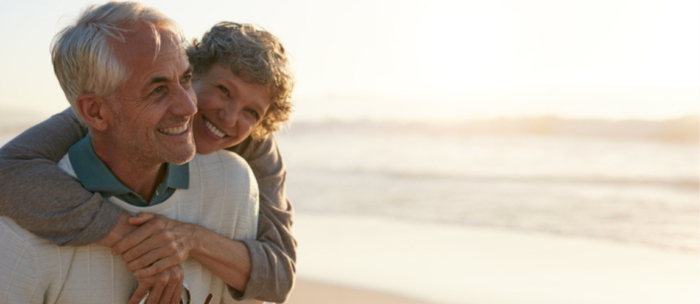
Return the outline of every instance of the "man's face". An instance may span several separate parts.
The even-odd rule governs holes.
[[[132,72],[125,83],[120,88],[113,98],[107,100],[114,116],[113,126],[111,133],[115,143],[127,152],[132,160],[140,161],[147,165],[167,162],[181,164],[190,160],[196,152],[192,134],[190,120],[196,112],[196,96],[191,85],[191,69],[184,50],[171,33],[160,30],[161,40],[160,50],[154,61],[155,43],[151,30],[145,26],[136,26],[134,32],[129,32],[126,36],[126,43],[115,42],[113,48],[118,59],[129,67]]]

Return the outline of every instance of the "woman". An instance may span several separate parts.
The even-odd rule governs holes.
[[[296,243],[291,234],[292,207],[285,197],[285,168],[273,137],[267,136],[286,120],[291,109],[290,97],[293,86],[293,76],[283,47],[272,34],[249,25],[224,22],[216,25],[199,41],[195,41],[187,52],[195,74],[193,86],[198,96],[198,112],[193,120],[193,131],[198,153],[206,154],[222,149],[227,149],[240,155],[248,161],[255,175],[260,188],[260,212],[257,240],[242,241],[248,249],[251,267],[245,290],[231,290],[237,300],[253,298],[264,301],[283,302],[291,289],[295,273],[295,251]],[[56,166],[56,162],[65,155],[70,147],[87,133],[71,111],[67,110],[28,130],[3,147],[0,152],[0,214],[12,218],[22,227],[59,245],[81,246],[94,243],[104,238],[114,226],[121,213],[120,209],[103,199],[99,193],[92,194]]]

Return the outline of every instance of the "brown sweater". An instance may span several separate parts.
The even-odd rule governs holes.
[[[71,110],[67,109],[22,133],[0,149],[0,215],[10,217],[21,226],[39,236],[62,246],[81,246],[99,241],[114,227],[122,209],[110,203],[98,193],[93,194],[84,189],[80,183],[65,173],[56,164],[68,151],[71,146],[87,134],[87,130],[81,127]],[[295,276],[296,242],[291,233],[293,209],[285,194],[286,170],[273,135],[265,140],[258,142],[248,138],[241,143],[228,149],[247,160],[255,175],[260,189],[260,209],[257,239],[243,241],[250,251],[252,268],[246,290],[242,292],[231,289],[236,299],[254,299],[279,303],[284,302],[292,288]]]

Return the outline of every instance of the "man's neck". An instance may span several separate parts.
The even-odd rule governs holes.
[[[95,153],[122,184],[143,198],[146,202],[150,201],[154,194],[157,186],[162,182],[165,174],[165,163],[160,163],[150,162],[145,159],[133,156],[127,153],[118,147],[111,146],[100,142],[93,137],[92,142]]]

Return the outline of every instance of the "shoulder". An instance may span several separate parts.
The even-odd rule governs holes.
[[[60,247],[53,243],[39,237],[20,227],[11,219],[4,217],[0,217],[0,257],[0,270],[0,286],[8,286],[8,288],[0,291],[0,298],[13,298],[18,303],[34,303],[33,299],[47,295],[49,291],[60,287],[60,283],[68,273],[67,269],[72,261],[72,257],[76,247]]]
[[[221,150],[208,154],[197,154],[190,163],[190,166],[203,172],[208,172],[210,171],[224,173],[245,173],[251,170],[246,160],[234,153],[225,150]]]
[[[256,140],[249,136],[242,142],[236,145],[226,149],[227,150],[238,154],[248,161],[254,160],[258,158],[263,157],[269,154],[279,154],[276,139],[274,134],[270,134],[265,138],[260,140]]]
[[[12,273],[18,274],[28,280],[37,279],[36,258],[36,251],[42,252],[54,250],[58,247],[45,240],[38,237],[17,225],[13,220],[5,217],[0,217],[0,242],[3,246],[0,246],[0,269],[4,268]],[[6,274],[12,276],[14,274]]]
[[[42,260],[46,257],[62,249],[62,248],[47,240],[37,236],[21,227],[11,219],[6,217],[0,217],[0,242],[3,246],[0,246],[0,256],[4,256],[2,260],[8,256],[19,255],[23,259],[35,259]],[[68,250],[72,250],[76,247],[64,247]]]
[[[48,244],[49,242],[37,236],[22,228],[11,219],[6,217],[0,217],[0,241],[5,245],[11,245],[20,248],[28,248],[34,245]],[[7,247],[3,246],[1,247],[4,249]]]
[[[14,303],[29,303],[31,298],[35,298],[37,291],[41,285],[39,281],[41,276],[38,272],[31,242],[32,238],[11,220],[0,216],[0,257],[0,287],[0,297],[5,301],[10,301]]]
[[[204,155],[198,153],[190,163],[191,180],[201,179],[202,184],[207,184],[212,186],[224,184],[228,187],[232,187],[251,192],[257,196],[257,183],[250,167],[244,158],[238,155],[228,151],[223,150]]]

